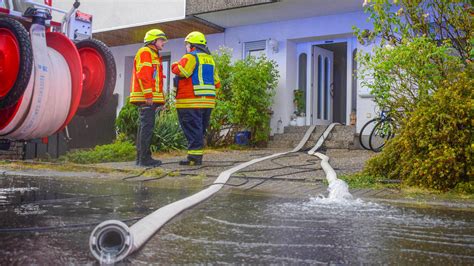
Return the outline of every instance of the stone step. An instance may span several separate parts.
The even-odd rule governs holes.
[[[284,133],[282,134],[291,133],[300,133],[304,134],[309,128],[311,126],[300,126],[302,127],[294,126],[288,126],[284,127]],[[339,131],[352,132],[350,131],[355,132],[355,126],[340,125],[336,125],[333,130],[333,132]],[[323,130],[327,129],[327,125],[318,125],[317,127],[316,125],[316,130],[322,129]]]
[[[327,139],[337,139],[342,140],[353,141],[355,131],[355,127],[336,126],[329,135]],[[288,140],[300,140],[303,138],[305,131],[299,132],[294,132],[290,131],[290,132],[282,134],[275,134],[273,137],[273,141]],[[309,140],[317,140],[322,133],[323,133],[326,128],[325,126],[318,126],[312,134]]]
[[[304,137],[304,133],[287,133],[283,134],[278,134],[274,135],[273,140],[273,141],[290,140],[295,141],[299,141]],[[323,133],[322,129],[315,129],[311,135],[309,140],[317,140],[322,133]]]
[[[296,147],[299,143],[299,139],[298,141],[287,140],[283,140],[281,141],[271,141],[269,142],[267,147],[271,149],[283,148],[288,149],[292,149]],[[309,141],[303,146],[302,150],[311,149],[316,143],[315,139],[314,141]]]
[[[328,136],[323,146],[323,147],[327,148],[336,149],[353,149],[357,148],[354,143],[355,127],[351,126],[337,125]],[[297,127],[290,126],[285,128],[283,134],[278,134],[274,135],[268,146],[271,148],[294,148],[300,141],[303,137],[309,126]],[[316,143],[316,142],[325,130],[326,130],[327,126],[317,126],[315,130],[306,144],[304,148],[312,148]]]
[[[289,133],[303,133],[303,134],[307,131],[310,126],[299,126],[301,127],[295,126],[287,126],[285,127],[284,128],[284,134]]]
[[[293,145],[294,141],[288,140],[281,140],[279,141],[270,141],[267,146],[267,148],[273,149],[276,148],[289,148],[293,147]]]
[[[349,149],[354,145],[352,144],[354,143],[341,140],[326,140],[323,145],[324,148],[329,149]]]

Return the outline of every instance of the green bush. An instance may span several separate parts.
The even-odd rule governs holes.
[[[418,186],[445,191],[453,188],[460,183],[474,181],[474,164],[473,160],[474,136],[473,132],[474,120],[474,84],[472,63],[462,72],[454,74],[443,81],[437,91],[432,94],[429,100],[418,103],[416,108],[406,120],[403,127],[395,138],[388,142],[382,153],[368,161],[365,171],[368,175],[381,176],[397,179],[402,178],[405,184]]]
[[[252,138],[251,141],[255,144],[268,141],[270,133],[270,122],[271,114],[270,109],[273,101],[274,91],[278,83],[278,79],[279,75],[274,61],[268,60],[263,56],[258,58],[250,56],[245,59],[237,61],[234,66],[234,70],[231,81],[233,95],[232,99],[233,109],[232,122],[237,125],[242,129],[250,129]]]
[[[136,153],[135,145],[129,142],[117,141],[111,144],[97,146],[93,149],[85,150],[81,150],[70,152],[60,158],[60,161],[70,162],[74,163],[83,164],[89,164],[110,162],[114,162],[131,161],[135,159]]]
[[[217,105],[212,115],[208,139],[208,144],[213,145],[230,145],[235,132],[246,129],[251,131],[252,135],[251,143],[256,144],[268,141],[270,130],[270,110],[273,100],[274,91],[277,85],[279,76],[276,63],[262,56],[258,58],[252,57],[248,57],[243,60],[238,60],[232,63],[230,50],[224,48],[214,55],[222,86],[217,95]]]
[[[466,194],[474,194],[474,181],[470,181],[468,182],[464,182],[458,183],[454,189],[455,192]]]
[[[133,142],[135,141],[138,127],[139,123],[139,112],[137,106],[129,102],[130,98],[128,97],[125,104],[120,111],[118,116],[115,122],[116,129],[119,134],[120,135],[124,136],[125,140]]]
[[[183,132],[180,127],[176,110],[174,108],[170,110],[162,111],[155,122],[152,141],[151,150],[154,152],[162,151],[179,150],[185,149],[187,142]]]
[[[397,124],[396,137],[388,142],[381,154],[368,161],[364,173],[376,177],[402,179],[404,184],[413,185],[445,191],[453,188],[458,184],[468,182],[473,178],[472,162],[473,142],[473,73],[472,58],[473,38],[472,1],[462,0],[447,1],[443,0],[424,1],[392,0],[365,0],[365,11],[369,13],[369,19],[373,24],[372,30],[354,28],[355,34],[363,45],[378,38],[382,41],[375,46],[372,54],[359,54],[360,66],[358,75],[364,80],[363,85],[370,88],[376,102],[380,107],[389,109]]]
[[[234,69],[231,60],[232,56],[230,50],[226,48],[220,48],[218,51],[213,53],[213,57],[216,65],[221,82],[221,88],[217,90],[216,101],[216,106],[211,115],[210,126],[207,133],[207,143],[211,146],[217,146],[228,145],[232,143],[232,135],[234,130],[234,126],[231,121],[233,121],[232,116],[233,105],[232,100],[231,77]],[[228,134],[223,134],[224,130]]]
[[[176,111],[173,107],[173,105],[168,104],[168,110],[162,111],[156,117],[152,140],[151,149],[153,152],[174,150],[178,150],[186,148],[186,140],[184,134],[180,128]],[[135,143],[139,122],[139,112],[137,106],[129,103],[129,99],[121,110],[116,120],[116,128],[120,139],[134,143]]]

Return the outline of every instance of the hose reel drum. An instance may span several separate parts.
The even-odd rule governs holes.
[[[28,0],[4,1],[0,5],[0,81],[0,139],[23,140],[46,137],[63,130],[76,114],[83,116],[89,116],[101,109],[111,97],[115,86],[116,74],[115,61],[109,48],[100,41],[90,38],[91,30],[92,16],[78,11],[79,4],[77,0],[69,12],[59,10],[50,6]],[[51,21],[51,11],[64,13],[62,24]],[[15,7],[20,7],[27,10],[15,10]],[[46,1],[49,5],[53,1]]]

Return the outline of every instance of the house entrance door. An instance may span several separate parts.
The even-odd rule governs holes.
[[[334,56],[333,52],[316,46],[313,46],[313,60],[314,68],[312,87],[312,91],[311,124],[320,125],[326,125],[332,123],[333,119],[333,97],[334,93],[333,89],[333,68]]]

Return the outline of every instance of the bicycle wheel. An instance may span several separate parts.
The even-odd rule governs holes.
[[[369,146],[369,140],[370,134],[375,126],[379,120],[378,118],[374,118],[366,123],[362,128],[359,135],[359,142],[362,147],[363,148],[367,150],[371,150]]]
[[[392,138],[394,135],[394,127],[393,120],[391,119],[385,119],[380,121],[374,126],[374,127],[370,135],[369,140],[369,145],[370,149],[376,152],[380,152],[388,140]]]

